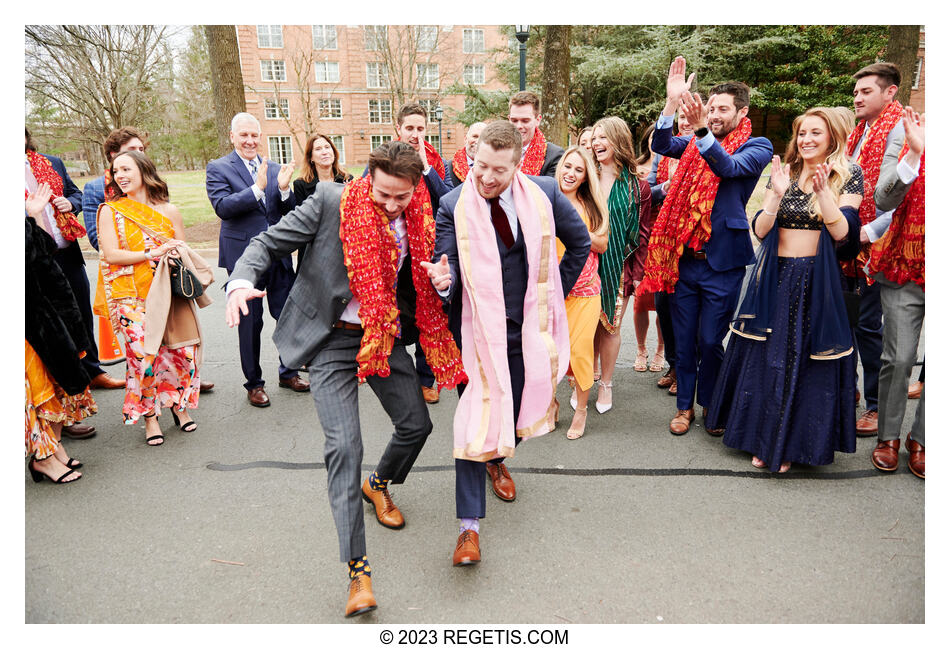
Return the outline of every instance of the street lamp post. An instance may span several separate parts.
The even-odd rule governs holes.
[[[526,87],[526,42],[529,36],[529,25],[516,25],[516,30],[515,35],[519,43],[519,90],[524,91]]]
[[[439,154],[442,158],[442,131],[443,109],[439,103],[435,110],[436,119],[438,123],[439,127]]]

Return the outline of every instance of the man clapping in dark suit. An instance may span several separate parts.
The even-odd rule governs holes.
[[[289,185],[294,166],[270,164],[258,155],[261,130],[258,120],[248,113],[239,113],[232,118],[230,140],[234,147],[233,152],[208,164],[206,174],[207,194],[216,214],[222,221],[219,239],[219,266],[232,273],[234,266],[252,238],[276,223],[295,207],[295,199]],[[238,329],[241,364],[250,403],[258,407],[270,406],[270,401],[265,391],[260,364],[260,336],[263,326],[263,306],[261,301],[251,302],[249,315],[241,321]],[[273,261],[257,280],[256,288],[266,290],[270,315],[278,320],[295,277],[290,255],[286,254]],[[309,383],[298,376],[296,368],[289,368],[279,364],[279,385],[300,392],[309,391]]]

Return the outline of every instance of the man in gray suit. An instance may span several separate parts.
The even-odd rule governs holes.
[[[417,295],[411,271],[410,236],[426,220],[407,218],[421,201],[411,202],[424,168],[419,155],[408,143],[389,142],[374,150],[369,159],[369,175],[346,185],[319,183],[313,196],[251,240],[235,266],[228,283],[227,324],[233,328],[248,311],[247,302],[266,294],[253,286],[275,259],[302,248],[297,275],[275,329],[274,342],[288,367],[309,366],[311,391],[324,434],[329,498],[338,533],[341,561],[348,561],[350,585],[346,617],[376,609],[366,551],[361,496],[374,505],[379,523],[398,530],[406,523],[385,488],[388,482],[402,484],[432,429],[414,365],[404,345],[414,343],[417,296],[422,318],[423,298]],[[360,467],[363,453],[358,408],[358,374],[368,382],[396,429],[374,473],[360,486]],[[373,295],[387,293],[384,289],[361,293],[362,277],[396,277],[394,302],[398,304],[399,330],[389,353],[371,345],[380,329],[375,314],[390,310],[375,308]],[[356,208],[363,209],[381,251],[386,241],[397,248],[390,267],[384,266],[385,253],[363,257],[363,271],[348,269],[361,252],[347,234],[341,242],[341,220],[348,225]],[[442,330],[455,358],[459,357],[442,313]],[[369,356],[380,363],[373,371],[364,366]],[[427,222],[432,231],[427,240],[434,240],[434,224],[430,216]],[[441,305],[433,290],[428,302]],[[377,214],[386,216],[388,228],[380,223]],[[362,306],[351,288],[364,297]],[[436,371],[443,367],[429,359]],[[383,278],[382,287],[394,284]]]
[[[902,423],[906,410],[909,377],[916,361],[920,334],[924,318],[923,232],[919,232],[918,254],[909,259],[907,249],[902,243],[917,238],[918,232],[910,232],[912,205],[905,205],[903,214],[897,211],[888,233],[890,240],[882,241],[882,255],[891,259],[871,256],[872,278],[879,284],[883,314],[883,348],[879,385],[880,409],[877,446],[872,453],[872,464],[880,470],[889,472],[897,470]],[[924,182],[924,122],[911,108],[905,108],[903,122],[908,148],[907,154],[901,159],[902,143],[890,146],[884,155],[874,197],[877,208],[883,211],[897,210],[902,204],[913,186]],[[923,479],[925,475],[924,395],[922,390],[913,426],[906,442],[909,453],[908,466],[912,473]],[[920,208],[921,227],[923,204]],[[893,279],[904,279],[901,284]],[[877,270],[881,265],[887,270]]]

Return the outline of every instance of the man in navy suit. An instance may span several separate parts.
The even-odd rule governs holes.
[[[445,182],[450,187],[460,186],[466,178],[469,171],[473,165],[479,136],[487,123],[479,121],[470,125],[466,133],[464,147],[456,152],[453,158],[445,160],[446,171]]]
[[[525,383],[525,362],[550,364],[549,358],[524,358],[522,347],[522,326],[524,319],[524,303],[528,282],[528,258],[540,256],[540,252],[528,250],[512,197],[511,185],[521,160],[521,136],[515,126],[508,122],[498,121],[487,125],[480,136],[471,173],[479,195],[494,211],[498,206],[503,212],[507,226],[502,233],[496,223],[496,242],[502,267],[504,304],[507,326],[507,357],[511,383],[514,417],[517,422]],[[457,516],[460,520],[460,534],[453,559],[454,566],[470,565],[479,561],[478,519],[484,518],[486,506],[485,466],[493,484],[493,491],[501,500],[512,501],[515,497],[515,484],[501,459],[484,462],[456,459],[456,498]],[[436,242],[432,263],[423,263],[437,291],[450,306],[449,325],[457,342],[461,345],[460,322],[461,294],[459,252],[456,237],[456,206],[466,183],[442,196],[436,219]],[[546,177],[528,176],[542,191],[552,206],[556,236],[567,247],[558,267],[564,297],[570,292],[588,257],[590,246],[589,232],[575,209],[557,187],[556,181]]]
[[[730,154],[720,143],[740,125],[748,112],[749,90],[745,84],[730,82],[713,86],[706,105],[688,91],[695,73],[685,80],[685,59],[677,56],[670,68],[667,84],[667,100],[654,132],[652,149],[658,154],[679,159],[695,136],[698,153],[719,180],[710,218],[711,234],[700,251],[685,245],[677,266],[679,278],[671,297],[671,315],[676,342],[677,412],[670,424],[671,434],[681,435],[687,432],[695,416],[693,410],[694,395],[706,415],[706,405],[710,402],[724,353],[722,342],[738,302],[745,266],[754,262],[754,256],[745,206],[772,154],[772,144],[764,137],[750,137]],[[694,128],[694,136],[672,137],[674,114],[679,107]],[[723,431],[706,429],[711,435],[721,435]]]
[[[557,165],[564,153],[564,149],[554,143],[545,141],[539,127],[542,120],[540,98],[534,93],[530,91],[520,91],[511,97],[509,101],[509,113],[508,120],[516,127],[522,138],[522,160],[520,170],[528,175],[548,176],[554,178]],[[528,154],[529,146],[534,143],[539,143],[544,146],[543,159],[531,160]]]
[[[222,221],[219,239],[219,266],[226,269],[229,275],[251,239],[277,222],[295,207],[295,199],[290,187],[293,164],[275,165],[258,155],[261,128],[258,120],[248,113],[239,113],[231,121],[230,140],[234,147],[233,152],[208,164],[206,172],[206,188],[209,199],[217,215]],[[263,326],[263,306],[261,300],[250,303],[248,317],[242,319],[238,328],[241,363],[250,404],[259,407],[270,406],[270,401],[265,391],[260,364],[260,336]],[[290,255],[275,260],[258,281],[256,288],[266,290],[269,310],[272,317],[278,319],[294,280],[295,275]],[[309,392],[309,383],[298,376],[297,368],[286,368],[282,362],[279,366],[279,385],[300,392]]]

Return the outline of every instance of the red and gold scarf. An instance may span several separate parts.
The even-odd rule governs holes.
[[[925,162],[922,154],[918,176],[908,191],[904,199],[895,211],[889,228],[885,235],[871,245],[868,269],[869,276],[881,271],[889,281],[902,284],[912,280],[924,290],[925,272]],[[906,142],[901,158],[906,153],[907,147]]]
[[[456,151],[452,163],[452,168],[455,175],[461,182],[464,182],[470,169],[468,161],[468,155],[464,146]]]
[[[669,175],[670,157],[662,156],[658,164],[656,178],[656,183],[660,184],[669,179]]]
[[[358,366],[357,376],[362,383],[368,375],[389,376],[390,369],[388,361],[395,339],[399,333],[399,311],[396,299],[396,279],[398,271],[399,248],[387,216],[373,201],[371,180],[368,176],[347,183],[342,195],[340,206],[340,235],[351,291],[360,304],[358,313],[364,332],[357,358]],[[431,205],[424,181],[420,181],[405,212],[407,226],[409,249],[412,260],[411,276],[416,292],[416,324],[419,330],[419,343],[440,387],[450,388],[467,381],[457,346],[450,332],[441,301],[419,261],[431,259],[434,250],[435,226]]]
[[[63,197],[64,181],[52,166],[51,162],[44,156],[34,151],[27,150],[26,154],[33,174],[38,184],[48,183],[54,197]],[[60,212],[51,201],[55,221],[61,235],[66,241],[73,241],[86,235],[86,230],[72,212]]]
[[[671,293],[678,279],[678,263],[685,244],[697,251],[701,250],[711,236],[711,214],[720,180],[700,154],[693,136],[681,157],[672,179],[670,189],[654,224],[649,243],[644,278],[639,286],[636,294],[662,291]],[[744,116],[739,124],[721,143],[724,150],[731,155],[748,140],[751,134],[751,121]]]
[[[543,135],[540,130],[536,128],[534,135],[523,156],[520,166],[520,171],[527,175],[539,175],[543,166],[546,154],[547,143]]]
[[[861,166],[864,176],[864,195],[859,208],[859,214],[862,226],[874,220],[877,215],[874,198],[874,193],[880,174],[880,169],[887,143],[888,134],[903,118],[903,106],[895,99],[884,109],[871,127],[862,145],[859,156],[855,162]],[[840,262],[845,276],[856,277],[866,265],[870,252],[870,244],[862,244],[860,252],[855,260]],[[862,119],[849,136],[847,147],[849,157],[853,155],[866,127],[867,121]]]

